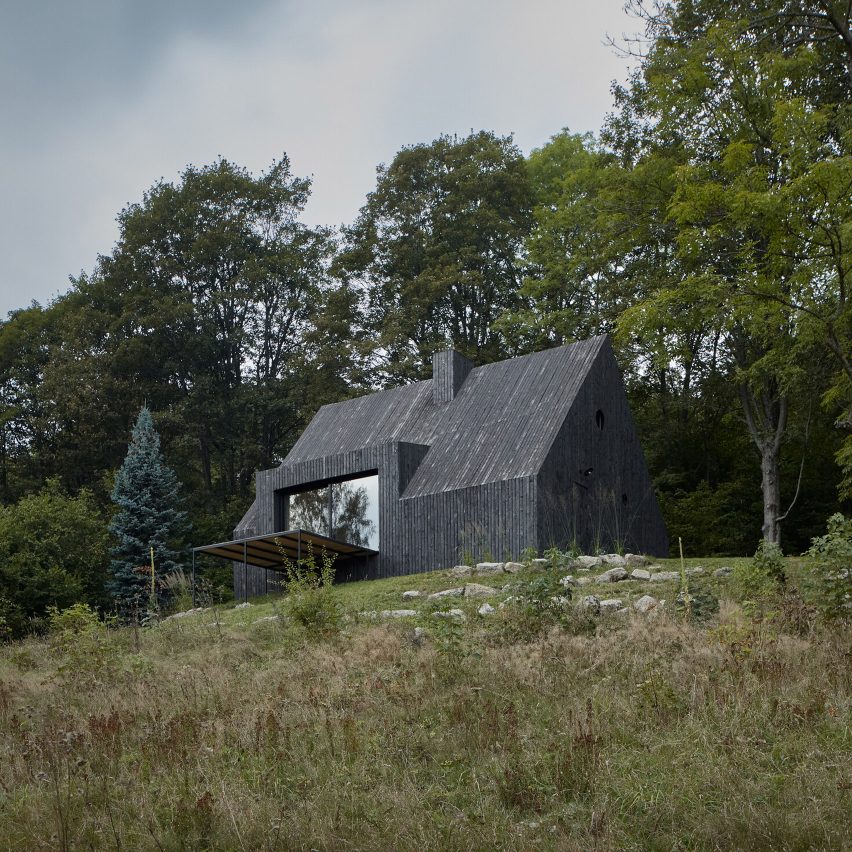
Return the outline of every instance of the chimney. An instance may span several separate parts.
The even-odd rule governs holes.
[[[452,401],[462,386],[473,366],[472,362],[453,349],[448,349],[433,353],[433,372],[432,383],[433,403],[446,403]]]

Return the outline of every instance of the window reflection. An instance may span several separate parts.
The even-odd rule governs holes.
[[[372,475],[329,485],[291,495],[289,503],[289,529],[303,528],[345,542],[378,550],[378,475]]]

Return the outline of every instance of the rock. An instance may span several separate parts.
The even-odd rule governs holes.
[[[645,581],[650,580],[651,576],[650,572],[647,569],[637,568],[632,571],[630,575],[631,579],[637,580],[641,580]]]
[[[374,620],[378,618],[380,614],[374,610],[372,611],[362,611],[358,613],[359,617],[361,618]]]
[[[427,634],[424,628],[418,626],[413,629],[412,635],[415,640],[422,639]]]
[[[557,606],[568,606],[571,602],[571,598],[563,596],[555,596],[550,598],[551,602]]]
[[[594,582],[594,578],[585,576],[576,578],[575,583],[578,586],[583,586],[591,584]]]
[[[499,609],[502,609],[518,600],[517,596],[510,596],[505,599],[499,604]]]
[[[252,624],[257,624],[266,622],[279,621],[281,616],[276,615],[271,615],[256,619]]]
[[[427,600],[431,600],[455,596],[463,596],[465,587],[457,587],[455,588],[448,589],[441,591],[432,593],[427,596]]]
[[[590,556],[582,555],[573,560],[572,567],[576,567],[589,569],[598,567],[603,564],[602,559],[596,556]]]
[[[600,557],[603,564],[618,567],[624,567],[626,563],[624,557],[619,554],[606,554]]]
[[[507,562],[503,564],[503,569],[505,573],[513,574],[518,573],[524,569],[524,564],[519,562]]]
[[[598,615],[600,611],[600,599],[594,595],[584,596],[580,601],[580,607],[583,609],[589,610]]]
[[[437,618],[450,619],[457,619],[462,621],[466,620],[465,613],[460,609],[454,608],[447,611],[442,611],[434,612],[433,616]]]
[[[648,564],[649,560],[645,556],[629,553],[624,557],[626,567],[641,568]]]
[[[573,576],[569,575],[561,578],[559,582],[562,586],[566,588],[573,585],[577,584]]]
[[[448,572],[450,577],[456,578],[470,576],[473,570],[470,566],[466,565],[456,565]]]
[[[478,610],[478,614],[481,616],[487,616],[492,614],[497,610],[487,602],[481,605]]]
[[[623,601],[620,599],[605,599],[599,601],[599,608],[602,613],[608,613],[616,611],[623,608]]]
[[[416,590],[410,590],[402,592],[402,600],[409,600],[418,598],[421,596],[421,592]]]
[[[650,578],[652,582],[659,582],[677,580],[681,577],[678,571],[661,571],[656,573],[652,574]]]
[[[722,566],[713,571],[713,575],[717,577],[724,577],[730,575],[734,570],[730,567],[726,566]]]
[[[533,569],[543,570],[549,568],[549,560],[542,558],[536,558],[532,560],[530,564]]]
[[[504,569],[504,563],[500,562],[481,562],[476,564],[476,573],[483,574],[496,574],[503,573]]]
[[[622,567],[614,567],[604,572],[597,577],[597,582],[616,582],[628,579],[628,572]]]
[[[464,588],[463,597],[488,597],[497,594],[497,589],[492,587],[475,583],[468,583]]]
[[[380,612],[381,618],[397,618],[412,617],[417,615],[417,611],[410,609],[399,609],[397,610],[385,610]]]
[[[623,607],[617,610],[616,610],[614,614],[618,616],[624,616],[629,615],[630,611],[628,607]]]
[[[233,608],[236,610],[240,610],[248,608],[252,606],[253,605],[249,602],[245,602],[238,604]]]
[[[191,609],[173,614],[163,619],[164,622],[167,621],[179,619],[189,616],[205,612],[209,609],[205,607],[197,607]]]
[[[658,600],[652,596],[648,595],[645,595],[634,602],[633,606],[636,611],[645,614],[658,605]]]
[[[685,574],[688,576],[695,576],[704,574],[704,568],[700,566],[685,569]]]

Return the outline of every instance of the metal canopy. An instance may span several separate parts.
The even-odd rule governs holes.
[[[341,559],[375,555],[377,551],[361,546],[339,541],[304,529],[297,529],[263,535],[243,538],[193,548],[193,555],[202,553],[253,566],[274,570],[283,570],[284,559],[300,560],[309,546],[317,557],[324,550],[335,554]]]

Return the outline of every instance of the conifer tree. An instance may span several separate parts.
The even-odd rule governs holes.
[[[143,608],[150,595],[151,585],[150,564],[152,547],[156,574],[161,577],[180,566],[180,558],[174,547],[186,533],[186,514],[178,508],[180,499],[179,484],[174,472],[166,465],[161,452],[159,439],[148,406],[143,406],[138,415],[125,459],[117,475],[111,497],[118,509],[109,528],[118,541],[113,549],[108,587],[120,610],[126,613]]]

